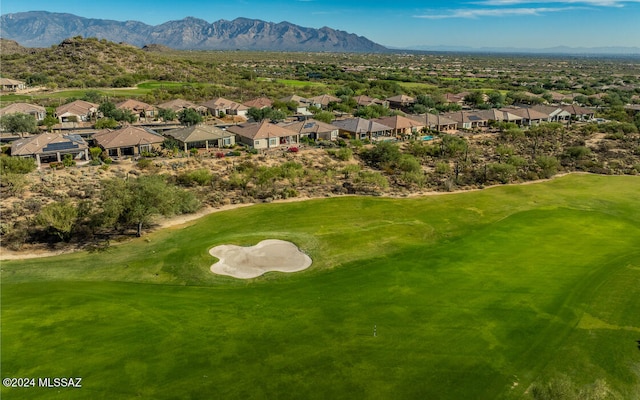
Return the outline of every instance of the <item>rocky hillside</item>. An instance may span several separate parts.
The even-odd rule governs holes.
[[[139,47],[149,44],[160,44],[176,49],[221,50],[241,49],[246,50],[356,52],[382,52],[388,49],[361,36],[325,27],[320,29],[306,28],[286,22],[275,23],[243,18],[239,18],[232,21],[220,20],[213,23],[190,17],[176,21],[170,21],[154,27],[137,21],[119,21],[96,19],[89,19],[69,14],[36,11],[2,15],[0,19],[0,36],[7,39],[12,39],[27,47],[47,47],[58,43],[67,38],[77,36],[102,38],[116,42],[126,42]]]
[[[11,54],[5,53],[3,47],[0,59],[3,76],[24,80],[38,78],[41,85],[52,81],[59,87],[103,87],[112,86],[117,87],[130,86],[144,79],[178,80],[187,75],[196,79],[205,81],[214,79],[216,70],[212,68],[205,68],[199,64],[164,58],[157,52],[148,52],[124,43],[119,44],[93,38],[86,39],[78,37],[63,40],[59,45],[41,49],[32,49],[26,54],[17,53]],[[124,79],[122,84],[114,84],[114,80]]]
[[[10,40],[2,38],[0,38],[0,53],[5,55],[22,54],[27,54],[36,51],[35,49],[28,49],[22,46],[14,40]]]

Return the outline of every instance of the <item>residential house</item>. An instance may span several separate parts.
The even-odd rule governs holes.
[[[311,105],[321,109],[327,109],[328,105],[331,103],[340,103],[342,99],[326,94],[318,96],[317,96],[307,99],[309,100]]]
[[[282,98],[278,100],[285,103],[294,102],[297,104],[296,110],[296,114],[304,114],[308,113],[308,108],[311,104],[310,100],[297,95],[293,95]]]
[[[544,113],[531,108],[525,107],[512,107],[506,107],[499,110],[506,111],[512,114],[514,114],[522,118],[522,125],[527,126],[532,126],[537,125],[543,122],[548,122],[550,118],[549,114]]]
[[[381,100],[377,98],[372,98],[368,96],[364,95],[359,95],[361,96],[356,96],[354,99],[356,102],[358,106],[367,107],[365,106],[376,105],[381,105],[386,108],[390,107],[389,106],[389,102],[385,100]]]
[[[392,128],[392,134],[396,136],[403,137],[411,135],[416,134],[425,127],[424,122],[419,122],[410,118],[402,116],[397,115],[395,116],[390,116],[378,118],[371,120],[373,121]]]
[[[245,105],[223,98],[219,97],[208,101],[202,104],[202,106],[206,107],[211,114],[216,117],[220,117],[226,115],[234,116],[238,116],[246,118],[247,112],[249,108]]]
[[[56,108],[55,116],[59,119],[60,123],[75,122],[86,122],[90,121],[97,116],[99,105],[94,103],[89,102],[82,100],[75,100],[75,101],[65,104]]]
[[[374,121],[362,118],[351,118],[347,119],[334,121],[331,123],[339,128],[339,134],[347,136],[354,139],[362,139],[360,140],[368,139],[373,141],[380,140],[391,139],[392,128]]]
[[[451,119],[441,116],[443,115],[427,113],[422,115],[407,115],[407,117],[415,120],[423,124],[428,130],[440,132],[451,132],[457,130],[457,122]]]
[[[444,97],[445,102],[449,104],[456,104],[462,106],[464,105],[464,97],[467,95],[464,93],[457,94],[449,93],[445,93],[443,97]]]
[[[555,122],[568,123],[571,119],[571,113],[566,110],[560,106],[535,105],[530,107],[531,108],[542,113],[549,115],[549,122]]]
[[[489,121],[485,116],[480,115],[473,111],[457,111],[443,114],[443,116],[451,120],[456,121],[457,127],[459,129],[475,129],[484,127],[488,126]]]
[[[565,94],[555,91],[551,91],[547,92],[551,95],[552,102],[557,104],[569,102],[572,102],[575,95],[573,94]]]
[[[285,128],[271,123],[265,120],[261,122],[247,123],[239,125],[229,126],[228,131],[236,135],[236,142],[244,144],[255,149],[267,149],[295,145],[299,143],[300,134],[291,130]]]
[[[243,103],[246,107],[251,108],[263,109],[268,107],[272,107],[273,103],[273,101],[266,97],[260,97]]]
[[[302,137],[307,137],[314,140],[318,140],[333,141],[337,139],[339,134],[339,128],[331,124],[328,124],[324,122],[313,119],[291,123],[283,123],[277,124],[283,127],[298,133]]]
[[[15,92],[20,90],[24,90],[26,87],[26,83],[22,81],[6,78],[0,78],[0,91],[7,92]]]
[[[388,101],[390,109],[391,108],[400,109],[404,109],[414,104],[416,100],[412,97],[403,94],[396,96],[390,97],[386,99]]]
[[[163,136],[149,129],[128,125],[116,130],[106,129],[98,132],[92,135],[92,139],[111,157],[137,156],[145,152],[153,152],[159,150],[161,145],[165,139]]]
[[[589,108],[584,107],[573,104],[569,105],[562,106],[563,110],[570,112],[572,120],[585,121],[593,119],[595,115],[595,111]]]
[[[489,123],[494,122],[509,122],[521,125],[523,118],[519,116],[506,111],[494,109],[485,110],[475,111],[474,113],[479,116],[488,121]]]
[[[11,148],[11,155],[21,157],[32,157],[36,159],[36,162],[39,168],[42,163],[57,162],[61,162],[66,154],[71,154],[74,159],[89,159],[88,152],[88,146],[84,139],[78,135],[64,135],[57,133],[43,133],[41,134],[17,140],[12,143]]]
[[[13,103],[1,109],[0,110],[0,117],[11,114],[24,114],[31,115],[38,121],[42,121],[46,116],[46,109],[42,106],[26,103]]]
[[[207,108],[203,106],[197,105],[194,103],[181,99],[176,99],[160,104],[156,107],[159,109],[166,109],[174,111],[176,114],[186,109],[192,109],[196,111],[202,115],[206,114]]]
[[[152,119],[156,118],[157,114],[157,108],[149,104],[133,99],[129,99],[116,104],[116,108],[122,110],[127,110],[136,116],[139,120],[144,121],[148,119]]]
[[[235,134],[211,125],[199,124],[177,129],[174,129],[164,132],[164,135],[174,138],[178,141],[185,151],[194,148],[203,148],[207,150],[211,148],[221,148],[227,146],[231,146],[235,145]]]

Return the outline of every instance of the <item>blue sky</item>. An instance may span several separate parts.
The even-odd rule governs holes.
[[[191,16],[211,22],[221,19],[231,20],[240,17],[254,18],[272,22],[286,21],[303,26],[317,28],[327,26],[363,36],[383,45],[394,47],[407,47],[423,45],[438,46],[545,48],[563,45],[574,47],[623,46],[640,47],[640,0],[543,0],[393,1],[317,0],[262,1],[254,0],[170,0],[111,0],[107,1],[75,0],[0,0],[1,14],[38,10],[73,13],[81,17],[120,20],[136,20],[152,25]]]

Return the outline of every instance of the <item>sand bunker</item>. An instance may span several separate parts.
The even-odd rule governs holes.
[[[296,272],[308,268],[312,263],[311,258],[299,250],[292,242],[271,239],[259,242],[256,246],[244,247],[233,245],[220,245],[209,250],[210,254],[220,260],[209,268],[214,273],[242,279],[248,279],[258,277],[269,271],[290,272]]]

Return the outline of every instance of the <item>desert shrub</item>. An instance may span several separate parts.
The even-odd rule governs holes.
[[[450,167],[449,163],[443,162],[437,162],[435,166],[435,172],[442,175],[447,174],[451,171],[451,167]]]
[[[25,174],[34,171],[36,168],[36,164],[34,159],[30,158],[14,157],[4,156],[0,156],[0,174],[10,173],[19,174]]]
[[[69,167],[74,166],[76,165],[76,161],[74,159],[72,154],[65,154],[62,162],[65,167]]]
[[[209,170],[205,169],[200,169],[192,171],[186,172],[177,176],[177,182],[182,185],[187,186],[203,186],[210,185],[213,179],[213,175]]]
[[[77,215],[77,210],[75,206],[70,203],[65,201],[66,202],[55,202],[42,207],[35,220],[36,224],[40,226],[54,236],[63,240],[68,240],[70,234],[76,221]]]
[[[147,158],[141,158],[136,164],[138,168],[143,170],[148,169],[152,167],[152,160],[151,160]]]
[[[6,191],[9,195],[16,196],[20,195],[24,190],[27,184],[27,180],[23,174],[13,173],[3,173],[0,182],[0,187],[2,188],[2,192]]]
[[[488,178],[492,180],[496,180],[502,183],[508,183],[511,179],[516,173],[516,167],[513,165],[505,163],[494,163],[488,165],[487,168],[489,174]]]
[[[565,150],[565,156],[574,159],[581,159],[587,157],[591,154],[591,150],[587,147],[583,146],[573,146],[575,147],[570,147]]]
[[[541,156],[536,159],[536,163],[540,169],[541,173],[544,178],[549,178],[556,174],[558,170],[559,165],[559,161],[555,157],[549,156]]]

